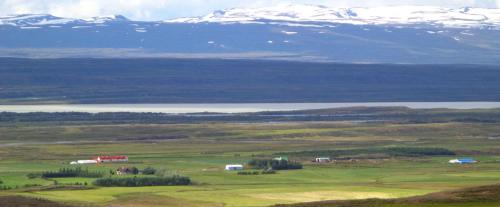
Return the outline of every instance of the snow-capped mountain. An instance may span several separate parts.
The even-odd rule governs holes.
[[[331,8],[323,6],[311,5],[288,4],[271,7],[257,8],[238,8],[216,11],[205,16],[197,17],[180,18],[162,21],[164,23],[234,23],[273,24],[287,22],[294,26],[313,26],[320,27],[338,24],[367,25],[423,25],[439,27],[458,28],[496,28],[500,29],[500,9],[474,8],[466,8],[454,9],[424,6],[400,6],[365,8]],[[97,17],[87,19],[63,18],[45,14],[27,14],[25,15],[15,15],[0,17],[0,25],[7,25],[24,27],[29,26],[56,25],[72,23],[81,24],[102,24],[107,22],[120,21],[130,21],[125,17],[120,15],[116,15]]]
[[[162,21],[134,21],[118,15],[82,19],[57,17],[50,15],[15,15],[0,17],[0,57],[202,57],[275,58],[297,60],[356,62],[413,63],[462,63],[499,64],[500,50],[500,9],[489,9],[473,8],[451,9],[432,7],[387,7],[365,8],[332,8],[310,5],[283,5],[274,7],[242,9],[230,9],[214,12],[206,16],[185,18]]]
[[[51,26],[55,26],[69,24],[102,24],[107,22],[120,21],[130,21],[123,16],[119,15],[103,16],[86,19],[66,18],[58,17],[47,14],[24,14],[22,15],[12,15],[8,16],[0,17],[0,25],[6,25],[22,27],[28,27]]]
[[[400,6],[386,7],[364,8],[331,8],[323,6],[309,5],[280,5],[280,6],[260,8],[244,9],[237,8],[214,12],[205,16],[192,18],[182,18],[165,21],[167,22],[188,23],[267,23],[271,21],[282,22],[315,22],[314,26],[323,26],[324,23],[331,24],[377,25],[407,25],[424,24],[436,26],[465,28],[464,27],[500,27],[500,9],[469,8],[451,9],[435,7],[419,6]],[[307,26],[307,24],[302,24],[302,26]]]
[[[64,24],[70,22],[76,21],[76,19],[69,19],[57,17],[51,15],[33,14],[27,14],[25,15],[17,15],[0,17],[0,25],[21,26],[19,27],[30,26],[34,26],[56,24]]]

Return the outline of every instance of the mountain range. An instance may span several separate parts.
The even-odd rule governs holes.
[[[419,6],[379,7],[369,8],[332,8],[314,5],[289,4],[262,8],[238,8],[216,11],[205,16],[156,21],[135,21],[119,15],[97,17],[86,19],[64,18],[43,14],[12,15],[0,17],[0,57],[28,57],[45,58],[68,57],[187,57],[275,59],[360,63],[459,64],[498,64],[500,55],[500,9],[470,8],[450,9],[446,8]]]

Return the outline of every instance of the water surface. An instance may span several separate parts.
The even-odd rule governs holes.
[[[316,109],[336,108],[351,107],[377,107],[402,106],[417,109],[446,108],[453,109],[481,109],[500,108],[500,102],[371,102],[367,103],[242,103],[220,104],[80,104],[58,105],[0,105],[0,112],[7,112],[25,113],[34,112],[46,112],[50,113],[57,112],[85,112],[90,113],[111,112],[162,113],[171,113],[175,114],[182,113],[199,113],[203,112],[220,113],[242,113],[251,112],[274,111],[286,111]]]

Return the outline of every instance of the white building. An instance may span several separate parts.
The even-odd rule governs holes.
[[[69,164],[75,165],[78,164],[97,164],[97,161],[95,160],[76,160],[78,161],[74,161]]]
[[[331,162],[331,159],[328,157],[319,157],[315,159],[315,162],[320,163],[326,163]]]
[[[239,164],[230,164],[232,165],[227,165],[225,166],[225,170],[232,171],[242,170],[244,169],[243,165]]]

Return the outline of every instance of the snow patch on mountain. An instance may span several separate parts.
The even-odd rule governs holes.
[[[101,24],[111,22],[126,21],[130,21],[123,16],[119,15],[103,16],[86,19],[66,18],[58,17],[46,14],[24,14],[22,15],[12,15],[0,17],[0,25],[8,25],[22,27],[53,25],[78,24]]]
[[[76,19],[61,18],[50,15],[40,14],[26,14],[24,15],[16,15],[0,17],[0,25],[7,25],[24,27],[37,25],[39,26],[44,25],[63,24],[75,21]]]
[[[83,19],[88,23],[101,24],[109,22],[124,21],[131,21],[125,17],[121,15],[110,15],[108,16],[103,16],[95,17],[88,19]]]
[[[281,32],[287,35],[293,35],[298,34],[298,32],[288,31],[283,31]]]
[[[271,7],[257,8],[237,8],[219,11],[200,17],[174,19],[165,21],[169,23],[239,23],[243,22],[247,23],[251,22],[255,23],[278,22],[301,22],[310,24],[314,21],[318,26],[318,23],[337,24],[371,25],[414,25],[425,24],[429,25],[456,28],[479,27],[500,27],[500,9],[470,8],[453,9],[427,6],[398,6],[384,7],[362,8],[332,8],[323,6],[309,5],[288,4]]]

